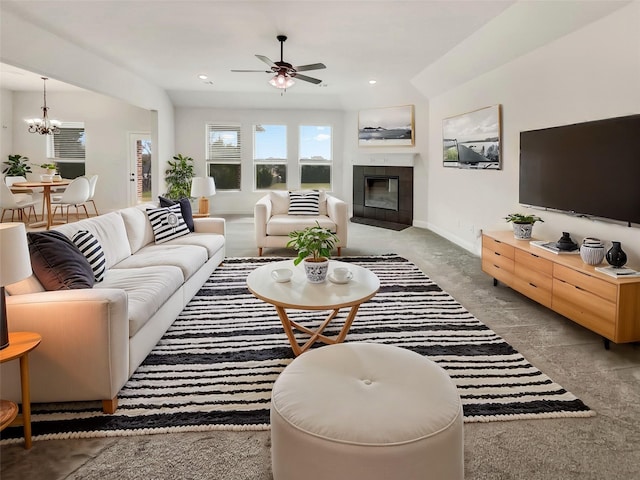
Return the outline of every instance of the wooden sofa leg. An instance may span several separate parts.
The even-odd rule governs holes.
[[[260,246],[258,249],[258,256],[262,256],[263,250],[262,246],[261,248]]]
[[[117,396],[112,399],[108,400],[102,400],[103,412],[106,414],[113,414],[117,410],[118,404],[118,398]]]

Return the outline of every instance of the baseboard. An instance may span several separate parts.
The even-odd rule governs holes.
[[[474,255],[479,257],[481,254],[481,246],[461,238],[446,230],[442,229],[435,225],[429,222],[419,221],[414,220],[413,224],[415,227],[428,229],[466,250]]]

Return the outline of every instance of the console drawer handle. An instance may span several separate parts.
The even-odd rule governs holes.
[[[497,265],[494,264],[494,266],[496,269],[500,269],[501,267]]]
[[[529,281],[529,285],[535,288],[536,288],[538,287],[534,284],[530,282]]]
[[[501,256],[501,254],[497,252],[495,252],[493,253],[497,256]]]

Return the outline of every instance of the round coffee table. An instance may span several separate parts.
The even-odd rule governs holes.
[[[294,266],[293,259],[264,265],[251,272],[247,278],[247,285],[252,294],[275,307],[293,351],[296,356],[306,351],[317,341],[327,344],[342,343],[345,338],[361,304],[370,299],[377,293],[380,285],[378,277],[368,269],[356,265],[331,260],[329,266],[329,276],[336,267],[345,267],[351,270],[354,278],[343,284],[336,284],[327,279],[324,283],[314,284],[307,281],[303,265]],[[286,309],[305,310],[330,310],[329,314],[316,329],[309,328],[289,319]],[[350,308],[342,328],[337,336],[332,338],[324,335],[323,331],[336,316],[342,308]],[[290,281],[281,283],[275,281],[272,276],[272,270],[288,268],[294,273]],[[295,329],[310,336],[309,340],[301,346],[294,336]]]

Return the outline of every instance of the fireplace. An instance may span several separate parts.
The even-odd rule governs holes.
[[[413,167],[385,166],[357,166],[353,166],[353,217],[351,221],[395,229],[400,229],[412,225],[413,219]]]

